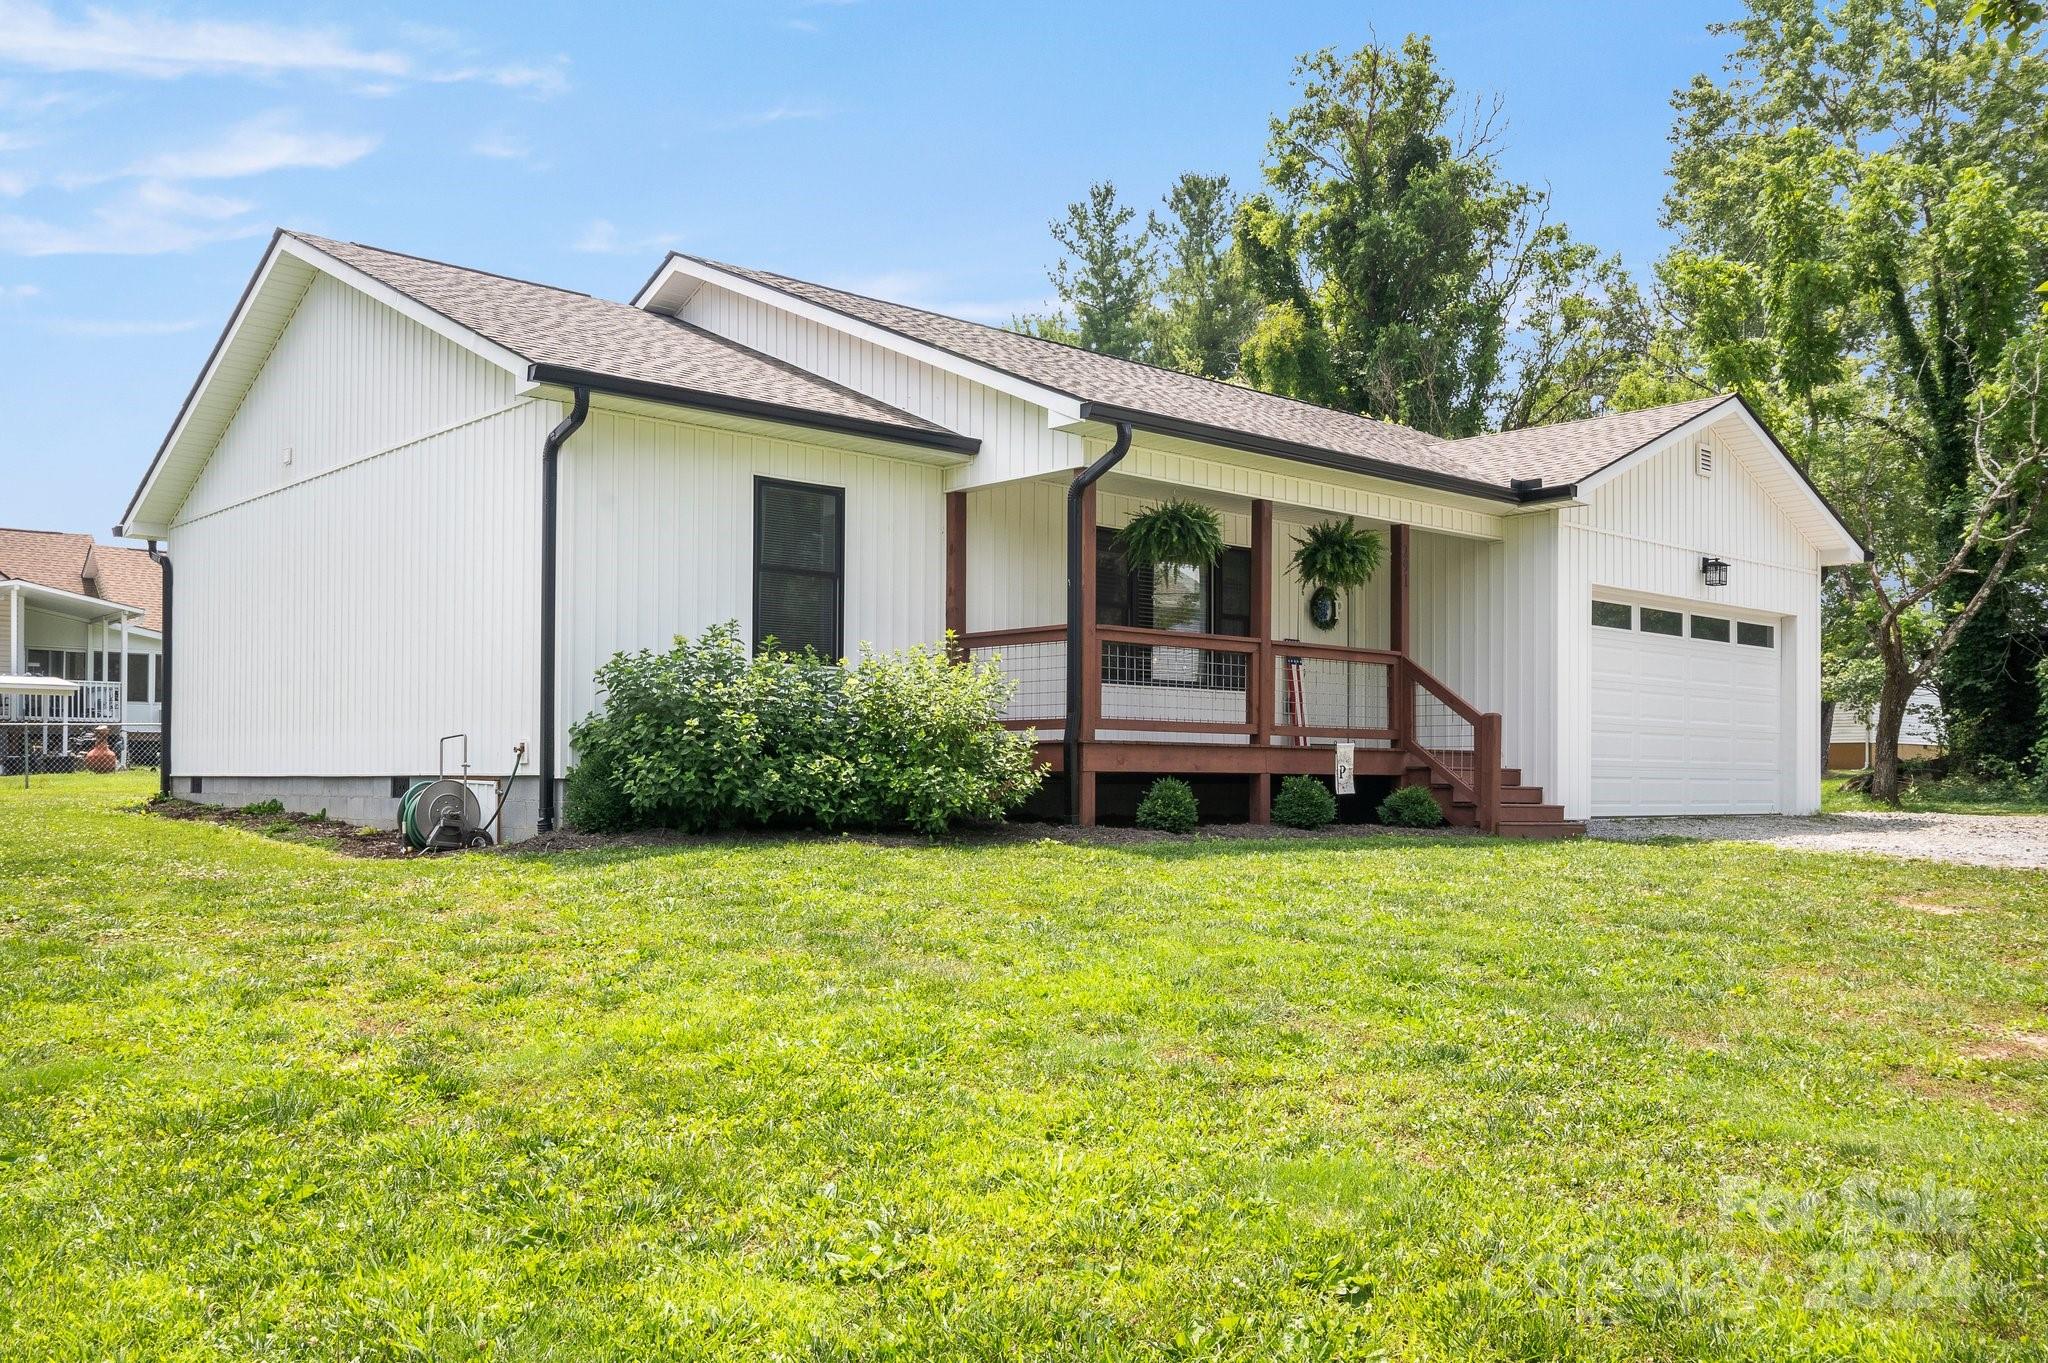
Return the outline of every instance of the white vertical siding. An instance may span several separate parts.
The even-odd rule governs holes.
[[[1500,690],[1491,708],[1502,715],[1503,765],[1520,768],[1525,783],[1543,786],[1550,801],[1561,801],[1562,714],[1569,684],[1562,662],[1572,647],[1565,635],[1586,612],[1563,609],[1565,591],[1560,582],[1562,548],[1556,514],[1546,512],[1506,517],[1499,567]]]
[[[1051,429],[1045,409],[760,301],[708,284],[698,289],[682,312],[687,321],[982,442],[980,454],[948,476],[947,486],[955,489],[982,486],[1080,466],[1083,446],[1077,435]]]
[[[555,403],[532,403],[344,466],[327,475],[174,526],[176,699],[173,742],[179,776],[367,776],[414,774],[434,770],[437,736],[466,730],[479,771],[505,770],[514,742],[535,743],[539,465],[542,440],[561,410]]]
[[[883,650],[936,641],[944,630],[944,504],[940,469],[930,465],[599,409],[563,450],[561,490],[560,747],[566,757],[568,725],[598,704],[594,671],[617,652],[667,648],[678,634],[695,634],[717,622],[737,620],[744,639],[752,631],[754,482],[759,475],[845,489],[845,639],[849,652],[866,643]]]
[[[298,484],[337,467],[513,402],[513,376],[330,276],[318,275],[310,285],[179,512],[178,520],[190,520],[254,496]]]
[[[1413,653],[1420,664],[1481,710],[1504,713],[1504,741],[1511,741],[1505,719],[1507,665],[1503,637],[1504,566],[1507,556],[1502,543],[1417,532],[1411,535],[1410,609]]]
[[[1704,478],[1693,471],[1699,436],[1675,439],[1593,494],[1590,505],[1560,511],[1558,677],[1572,703],[1563,707],[1558,795],[1572,817],[1583,817],[1591,802],[1591,595],[1602,589],[1772,621],[1778,625],[1783,674],[1782,808],[1791,813],[1811,812],[1819,806],[1819,553],[1759,483],[1755,471],[1774,459],[1739,422],[1719,422],[1705,433],[1717,453],[1715,471]],[[1727,587],[1704,587],[1699,562],[1708,555],[1723,558],[1731,564]]]

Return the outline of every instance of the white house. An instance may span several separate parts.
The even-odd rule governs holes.
[[[1875,715],[1838,704],[1832,715],[1827,764],[1831,770],[1854,771],[1870,767],[1874,763]],[[1909,698],[1899,734],[1899,756],[1908,760],[1936,757],[1946,750],[1942,731],[1943,717],[1939,698],[1930,686],[1916,688]]]
[[[90,535],[25,529],[0,529],[0,773],[18,772],[24,760],[35,770],[64,765],[91,743],[95,729],[105,726],[124,761],[154,762],[159,724],[158,690],[161,637],[159,568],[137,549],[96,544]]]
[[[405,779],[434,770],[439,736],[466,732],[481,771],[547,771],[548,785],[523,778],[506,817],[514,837],[553,819],[572,720],[592,709],[602,661],[719,622],[834,652],[936,641],[948,629],[1019,679],[1011,722],[1036,728],[1053,782],[1085,822],[1157,772],[1200,778],[1207,797],[1263,819],[1276,774],[1332,772],[1338,742],[1353,744],[1360,781],[1428,783],[1455,817],[1506,833],[1567,834],[1590,815],[1817,808],[1820,572],[1863,555],[1853,536],[1739,399],[1723,397],[1459,442],[762,272],[671,254],[630,305],[348,243],[279,232],[122,519],[121,534],[169,542],[173,567],[171,773],[177,792],[238,803],[259,798],[388,821]],[[1286,564],[1300,526],[1345,517],[1385,531],[1390,561],[1326,631],[1315,628]],[[1165,579],[1123,571],[1107,529],[1167,497],[1199,498],[1221,510],[1232,550],[1212,568]]]

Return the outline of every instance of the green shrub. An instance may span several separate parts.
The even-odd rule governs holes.
[[[1172,777],[1162,777],[1154,781],[1137,807],[1135,821],[1139,826],[1175,834],[1185,834],[1193,831],[1199,823],[1199,811],[1194,793],[1186,781]]]
[[[607,755],[600,750],[584,753],[582,759],[567,773],[563,805],[565,823],[578,832],[609,833],[624,831],[635,825],[634,812],[621,787]]]
[[[996,667],[955,662],[939,650],[916,648],[893,654],[864,653],[846,666],[814,655],[766,650],[751,658],[730,621],[661,653],[619,654],[597,673],[605,705],[571,730],[580,764],[595,767],[588,780],[608,787],[630,812],[624,826],[704,829],[771,826],[860,827],[904,826],[933,834],[960,820],[997,818],[1027,799],[1042,780],[1030,735],[1008,732],[999,722],[1012,685]]]
[[[241,810],[242,813],[254,816],[279,815],[284,813],[285,809],[280,800],[271,798],[244,806]]]
[[[1271,815],[1273,821],[1286,826],[1303,829],[1320,829],[1332,823],[1337,815],[1337,802],[1331,790],[1320,781],[1306,775],[1292,775],[1284,779],[1272,804]]]
[[[1418,786],[1396,788],[1377,808],[1377,814],[1383,824],[1402,827],[1433,827],[1442,823],[1444,818],[1442,808],[1426,788]]]

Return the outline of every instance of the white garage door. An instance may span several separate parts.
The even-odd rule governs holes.
[[[1771,812],[1780,808],[1781,639],[1776,625],[1706,613],[1684,612],[1596,599],[1592,602],[1593,813],[1599,815]]]

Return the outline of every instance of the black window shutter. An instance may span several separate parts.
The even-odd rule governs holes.
[[[844,489],[764,479],[756,479],[754,645],[759,650],[771,637],[784,652],[810,648],[828,659],[843,656]]]

